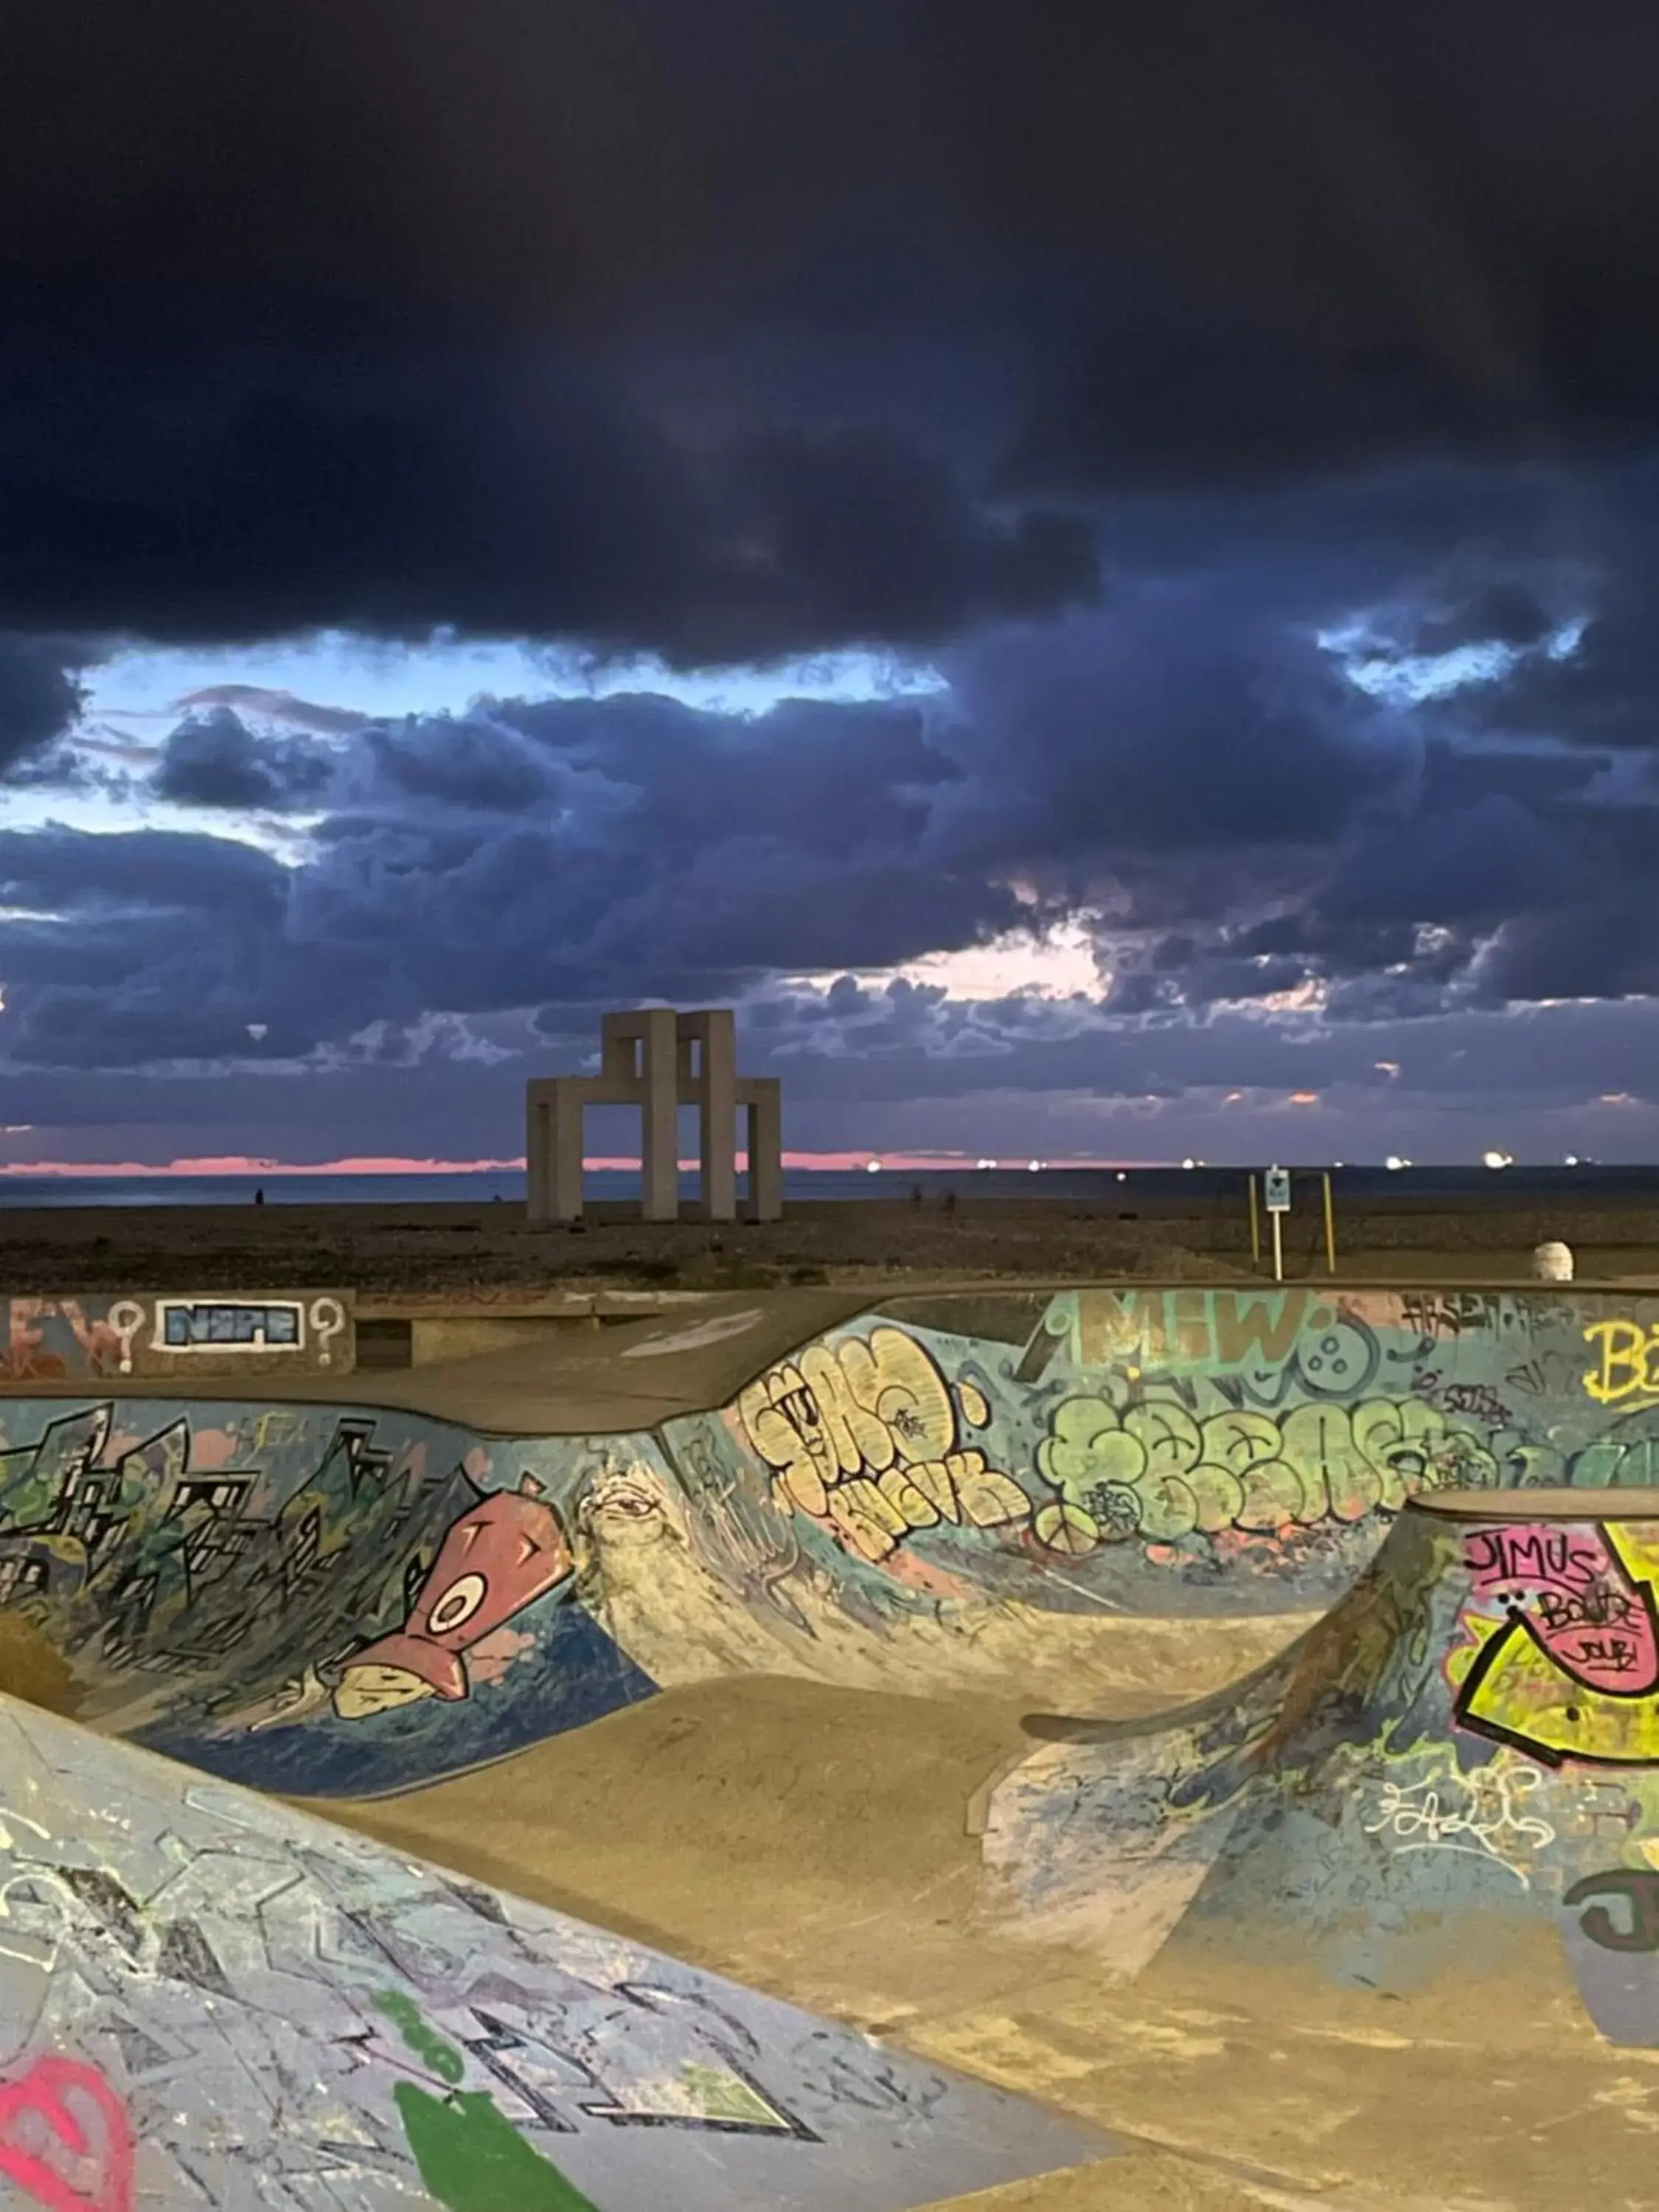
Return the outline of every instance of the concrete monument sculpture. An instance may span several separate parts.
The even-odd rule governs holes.
[[[760,1222],[778,1219],[781,1212],[781,1086],[776,1078],[741,1078],[736,1074],[734,1018],[730,1008],[684,1012],[656,1006],[603,1016],[601,1066],[598,1075],[540,1078],[526,1085],[527,1219],[532,1228],[578,1220],[582,1213],[583,1114],[588,1105],[638,1105],[641,1116],[642,1218],[651,1222],[679,1218],[678,1114],[682,1104],[698,1109],[702,1211],[712,1222],[737,1218],[734,1133],[737,1109],[745,1112],[750,1187],[747,1216]]]

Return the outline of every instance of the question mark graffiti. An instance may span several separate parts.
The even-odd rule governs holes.
[[[112,1304],[107,1319],[109,1328],[118,1339],[121,1348],[119,1371],[126,1375],[132,1370],[132,1341],[143,1324],[145,1315],[143,1307],[135,1300],[125,1299]]]
[[[319,1297],[313,1302],[309,1310],[309,1322],[319,1346],[319,1364],[325,1366],[332,1364],[332,1356],[329,1347],[331,1340],[345,1329],[345,1315],[341,1303],[331,1297]]]

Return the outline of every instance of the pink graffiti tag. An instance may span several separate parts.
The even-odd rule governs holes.
[[[0,2086],[0,2173],[50,2212],[132,2212],[134,2142],[125,2110],[100,2075],[89,2066],[70,2057],[42,2057],[17,2081]],[[78,2166],[96,2162],[99,2167],[88,2191],[76,2185],[42,2154],[58,2146]],[[72,2095],[86,2101],[101,2119],[101,2143],[68,2101]],[[17,2139],[21,2124],[32,2118],[40,2124],[31,2132],[38,2141],[42,2124],[49,2141],[38,2149],[26,2148]]]
[[[1466,1559],[1477,1592],[1497,1596],[1545,1651],[1573,1678],[1592,1689],[1619,1696],[1650,1695],[1659,1685],[1659,1628],[1650,1586],[1633,1582],[1601,1529],[1589,1525],[1526,1524],[1469,1531]]]

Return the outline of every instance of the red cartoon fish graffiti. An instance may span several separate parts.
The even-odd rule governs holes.
[[[526,1475],[517,1492],[501,1492],[485,1498],[453,1524],[401,1629],[351,1656],[333,1698],[341,1717],[356,1718],[427,1697],[459,1701],[470,1693],[464,1653],[570,1575],[574,1559],[562,1522],[533,1478]]]

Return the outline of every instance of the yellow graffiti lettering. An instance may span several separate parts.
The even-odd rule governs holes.
[[[306,1432],[305,1417],[292,1407],[276,1407],[267,1409],[259,1415],[255,1429],[253,1448],[258,1450],[282,1448],[302,1441]]]
[[[777,1503],[830,1523],[850,1550],[875,1563],[888,1558],[909,1533],[949,1522],[987,1528],[1029,1522],[1032,1501],[1011,1477],[988,1466],[982,1450],[958,1449],[956,1403],[933,1358],[915,1338],[884,1325],[869,1334],[808,1347],[798,1363],[777,1365],[739,1396],[738,1417],[753,1449],[772,1468]]]
[[[1586,1393],[1601,1405],[1620,1402],[1637,1395],[1659,1396],[1659,1326],[1648,1330],[1630,1319],[1610,1319],[1589,1325],[1582,1333],[1586,1342],[1599,1346],[1599,1366],[1586,1372],[1582,1379]]]

